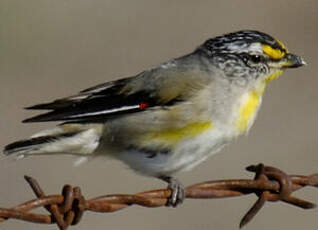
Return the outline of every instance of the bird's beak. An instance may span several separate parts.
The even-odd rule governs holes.
[[[306,63],[300,56],[299,56],[289,53],[287,53],[281,60],[280,62],[281,68],[295,68],[300,67],[307,64]]]

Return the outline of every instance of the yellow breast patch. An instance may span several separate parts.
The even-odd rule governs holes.
[[[176,143],[186,138],[193,137],[194,137],[203,133],[213,128],[213,126],[212,122],[208,121],[206,122],[196,122],[190,123],[185,126],[180,128],[168,129],[154,132],[149,136],[148,140],[157,141],[170,142]]]
[[[254,90],[250,92],[247,99],[240,108],[239,115],[238,119],[236,121],[236,125],[237,129],[241,132],[245,132],[248,128],[249,122],[251,118],[257,110],[260,104],[261,97],[264,91],[264,89],[258,91]]]
[[[250,91],[247,98],[239,110],[239,116],[237,120],[236,121],[236,125],[237,129],[241,132],[245,132],[248,128],[249,124],[251,118],[257,110],[260,104],[262,96],[268,83],[273,80],[280,76],[283,72],[282,70],[277,70],[277,71],[269,75],[261,82],[257,88],[257,89]]]

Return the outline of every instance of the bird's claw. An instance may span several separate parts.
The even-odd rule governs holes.
[[[160,178],[169,183],[168,188],[172,190],[172,192],[171,196],[168,200],[166,204],[166,206],[169,206],[176,207],[181,204],[182,204],[185,198],[185,188],[182,183],[177,180],[176,178],[170,177],[162,177]]]

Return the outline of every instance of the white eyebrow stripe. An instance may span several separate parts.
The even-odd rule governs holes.
[[[135,105],[131,106],[126,106],[122,107],[109,110],[104,110],[95,112],[85,113],[74,115],[69,116],[69,118],[78,118],[88,116],[100,115],[107,114],[115,112],[125,111],[126,110],[135,109],[139,108],[139,105]]]
[[[248,51],[251,52],[263,53],[263,51],[261,43],[254,43],[252,44],[248,47]]]
[[[252,52],[259,53],[263,53],[263,51],[261,43],[257,42],[258,43],[253,43],[250,45],[246,47],[247,46],[242,47],[241,45],[233,44],[229,46],[230,52],[237,53],[241,52],[254,53]]]

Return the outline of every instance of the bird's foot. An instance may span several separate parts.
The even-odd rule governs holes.
[[[159,178],[169,183],[168,184],[168,188],[172,190],[172,192],[171,196],[168,200],[166,204],[166,206],[169,206],[176,207],[181,204],[182,204],[185,198],[185,188],[181,182],[180,182],[175,178],[173,177],[163,176]]]

